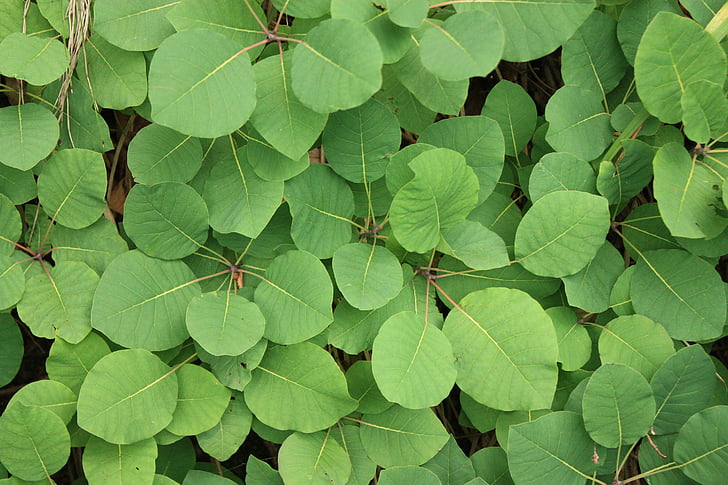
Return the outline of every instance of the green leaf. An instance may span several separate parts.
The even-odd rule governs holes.
[[[237,150],[234,157],[222,159],[213,166],[204,188],[203,197],[210,213],[210,224],[213,229],[223,233],[235,232],[251,238],[258,237],[271,219],[281,203],[284,185],[282,181],[266,181],[259,177],[248,162],[245,147]]]
[[[558,483],[564,485],[583,485],[596,466],[591,461],[594,444],[585,431],[581,416],[571,412],[563,411],[548,414],[534,421],[510,427],[509,437],[508,460],[511,475],[515,483]]]
[[[20,368],[24,352],[23,339],[18,326],[12,317],[8,314],[0,314],[0,386],[4,386],[12,381]]]
[[[284,193],[293,220],[290,232],[294,242],[299,249],[309,251],[321,259],[329,259],[339,247],[351,241],[352,237],[352,225],[350,220],[354,212],[354,198],[350,187],[328,167],[323,164],[312,164],[304,172],[286,182]]]
[[[650,203],[637,206],[622,223],[622,229],[625,243],[630,250],[630,254],[634,259],[638,260],[641,254],[647,251],[659,249],[680,249],[680,246],[672,236],[660,217],[658,208],[656,203]]]
[[[111,261],[118,255],[128,250],[127,242],[119,235],[116,225],[104,217],[86,228],[76,230],[56,225],[50,235],[50,239],[53,249],[53,258],[56,263],[67,261],[79,261],[85,263],[98,274],[102,274]]]
[[[428,323],[420,316],[413,312],[407,311],[393,315],[383,324],[374,340],[372,358],[372,371],[378,387],[386,398],[407,408],[416,409],[434,406],[446,398],[455,382],[457,372],[451,344],[438,328]]]
[[[352,468],[347,485],[368,485],[374,477],[376,472],[377,466],[368,456],[362,445],[358,425],[348,424],[332,428],[333,437],[344,449],[348,455],[351,462]]]
[[[715,172],[696,162],[684,148],[676,143],[670,143],[659,149],[653,161],[655,178],[654,183],[654,191],[663,221],[673,236],[689,238],[712,238],[720,234],[728,225],[728,218],[721,216],[716,209],[720,206],[719,198],[723,197],[720,188],[722,180]]]
[[[92,326],[103,333],[114,342],[129,348],[145,348],[151,350],[165,350],[180,344],[189,336],[185,326],[185,311],[190,300],[201,292],[198,284],[190,269],[181,261],[164,261],[151,258],[136,250],[125,253],[114,259],[102,276],[94,296],[91,317]],[[142,287],[138,282],[146,282]]]
[[[256,304],[249,301],[244,297],[227,292],[214,292],[195,297],[189,304],[186,313],[186,324],[191,337],[197,342],[208,352],[215,356],[224,355],[235,356],[243,353],[251,348],[262,338],[265,326],[265,318]]]
[[[427,0],[385,0],[384,3],[388,11],[389,18],[396,24],[405,27],[415,28],[420,26],[427,16],[429,8]]]
[[[137,106],[143,103],[147,95],[147,67],[143,53],[125,51],[107,42],[100,35],[95,35],[85,41],[85,57],[88,79],[93,88],[93,95],[96,102],[102,107],[120,110],[130,106]]]
[[[0,73],[10,78],[25,80],[30,84],[39,86],[48,84],[59,78],[69,68],[69,53],[64,44],[54,38],[43,38],[31,36],[24,33],[17,32],[9,35],[0,42],[0,50],[4,53],[0,60]]]
[[[304,104],[316,112],[325,113],[352,108],[363,104],[380,88],[382,83],[381,70],[383,62],[382,52],[376,39],[370,31],[360,23],[346,19],[330,19],[324,21],[309,31],[301,44],[296,46],[293,53],[291,71],[293,92]],[[332,83],[321,83],[321,79],[332,79]],[[347,42],[341,43],[340,38],[346,38]],[[369,46],[362,50],[360,46]]]
[[[457,115],[465,102],[469,84],[467,80],[455,81],[446,81],[439,78],[426,69],[422,63],[417,44],[412,40],[409,49],[399,61],[392,66],[395,77],[420,103],[433,112],[451,115]],[[415,34],[415,38],[420,42],[422,30],[418,30]]]
[[[706,80],[700,80],[692,83],[687,86],[681,98],[681,104],[683,115],[684,130],[687,137],[700,143],[708,143],[710,139],[719,138],[726,130],[728,115],[728,101],[720,85]]]
[[[59,136],[59,128],[58,121],[50,111],[36,104],[28,103],[0,108],[0,124],[3,128],[0,132],[0,163],[19,170],[29,170],[49,154],[56,146]]]
[[[268,464],[252,455],[250,455],[246,465],[246,485],[284,485],[282,480],[278,472],[270,467]]]
[[[610,123],[610,116],[603,106],[601,97],[597,93],[578,86],[565,86],[558,89],[551,97],[546,106],[545,117],[549,124],[545,140],[557,151],[569,152],[581,159],[590,160],[597,157],[612,143],[613,133]],[[583,141],[589,139],[589,144]]]
[[[726,75],[726,56],[715,38],[707,32],[695,21],[670,12],[663,11],[656,15],[645,31],[635,57],[635,78],[637,91],[646,109],[654,116],[666,123],[677,123],[682,119],[681,99],[687,86],[694,81],[705,80],[723,85]]]
[[[178,386],[178,393],[177,402],[172,419],[165,429],[170,432],[180,436],[199,434],[210,429],[219,422],[229,403],[231,394],[230,390],[224,387],[210,372],[199,366],[191,364],[186,364],[176,370]]]
[[[500,445],[504,450],[508,450],[508,439],[510,427],[515,425],[536,420],[540,417],[553,412],[549,409],[543,409],[539,410],[519,411],[503,412],[499,413],[496,422],[496,437]]]
[[[481,223],[469,220],[464,220],[443,234],[437,249],[442,252],[457,258],[473,269],[485,270],[507,266],[509,262],[509,258],[505,243],[496,233],[484,227]]]
[[[584,310],[588,312],[598,313],[606,311],[609,307],[609,300],[612,289],[617,279],[624,269],[624,259],[617,249],[608,242],[604,242],[592,260],[583,269],[576,273],[562,278],[567,298],[570,305]]]
[[[252,414],[245,404],[243,396],[234,392],[219,422],[210,429],[196,436],[197,442],[203,451],[221,461],[227,460],[236,453],[249,433],[252,421]]]
[[[561,368],[565,371],[574,371],[580,369],[590,358],[592,351],[592,342],[585,327],[579,324],[577,314],[571,309],[567,307],[552,307],[545,310],[551,319],[553,323],[558,343],[559,351],[558,361],[562,363]]]
[[[633,66],[635,62],[635,56],[640,42],[645,30],[650,23],[659,12],[664,11],[682,15],[682,12],[676,0],[644,0],[639,2],[629,2],[624,8],[621,13],[617,27],[617,35],[624,54],[628,62]]]
[[[333,286],[327,271],[321,262],[313,255],[304,251],[292,250],[276,258],[267,268],[265,278],[255,290],[255,301],[266,319],[265,337],[273,342],[285,345],[301,342],[321,333],[333,320],[331,304],[333,296]]]
[[[317,18],[322,16],[328,12],[331,0],[273,0],[273,4],[276,8],[293,17],[308,18]]]
[[[205,29],[219,33],[238,43],[242,47],[252,45],[264,39],[264,35],[255,17],[264,18],[264,13],[258,4],[252,3],[248,6],[243,2],[239,2],[235,0],[184,0],[172,8],[166,16],[168,21],[172,24],[177,31],[192,29]],[[248,50],[252,58],[258,57],[262,47]]]
[[[402,288],[402,272],[399,262],[395,256],[382,246],[353,243],[339,247],[334,254],[332,264],[334,274],[338,288],[351,305],[361,310],[369,310],[381,307],[397,295]]]
[[[208,217],[207,208],[201,196],[193,189],[185,184],[166,182],[150,186],[138,184],[128,193],[124,208],[124,227],[127,234],[138,247],[148,255],[162,259],[178,259],[192,254],[206,242],[208,235]]]
[[[132,0],[119,4],[113,0],[99,0],[94,3],[94,14],[93,29],[108,41],[122,49],[134,51],[145,51],[156,49],[163,40],[174,33],[174,29],[166,17],[170,9],[180,2],[172,0]]]
[[[85,476],[90,482],[99,483],[152,483],[155,471],[155,462],[157,455],[157,444],[153,438],[126,445],[109,443],[97,437],[91,437],[84,450],[83,457],[83,467]]]
[[[362,443],[371,459],[378,465],[385,468],[398,466],[419,465],[431,459],[445,444],[449,440],[449,435],[433,412],[429,409],[410,410],[394,405],[382,413],[362,416],[360,434]]]
[[[674,444],[678,433],[651,437],[656,449],[651,446],[640,446],[638,456],[640,469],[647,471],[655,469],[669,462],[674,462],[673,452]],[[700,485],[689,478],[678,468],[662,470],[658,473],[650,477],[651,485]],[[661,450],[659,455],[657,450]]]
[[[208,353],[201,347],[195,346],[198,354],[202,360],[210,365],[210,368],[217,378],[226,386],[235,390],[242,391],[247,385],[251,378],[251,371],[258,366],[268,346],[268,341],[263,338],[250,349],[242,354],[235,356],[214,356]]]
[[[615,89],[624,75],[628,64],[623,54],[617,39],[617,21],[612,17],[597,10],[589,16],[564,46],[562,52],[562,64],[561,68],[564,84],[578,86],[599,94],[606,100],[606,94]]]
[[[384,397],[378,387],[373,375],[371,361],[360,360],[351,365],[346,371],[346,377],[349,394],[355,399],[359,401],[357,412],[371,414],[376,414],[387,409],[393,404]]]
[[[610,160],[603,160],[599,165],[597,180],[597,188],[600,194],[607,198],[611,204],[617,204],[619,211],[633,197],[639,193],[652,179],[652,161],[655,151],[653,147],[639,140],[630,139],[622,141],[623,154],[616,164]]]
[[[444,119],[434,124],[424,130],[417,143],[425,143],[438,147],[451,149],[464,155],[468,166],[474,170],[479,182],[478,203],[483,202],[493,191],[502,172],[504,163],[504,145],[502,133],[498,128],[498,123],[484,116],[469,116]]]
[[[280,474],[285,483],[292,485],[306,485],[310,484],[323,485],[345,485],[351,473],[351,462],[346,452],[337,441],[330,436],[331,431],[310,434],[294,433],[285,440],[280,449],[278,457]]]
[[[296,160],[289,158],[284,154],[273,147],[258,133],[249,125],[246,129],[248,133],[237,131],[243,134],[247,142],[241,149],[246,151],[245,156],[255,172],[261,179],[268,181],[285,181],[303,172],[310,164],[310,159],[307,151]]]
[[[46,371],[50,379],[64,384],[76,394],[80,391],[81,385],[90,370],[101,358],[110,353],[109,347],[101,336],[92,332],[83,340],[76,344],[70,344],[61,339],[56,339],[51,346],[49,354],[45,364]]]
[[[488,447],[479,450],[470,457],[477,476],[476,480],[481,480],[480,482],[470,481],[465,485],[513,485],[513,481],[509,472],[507,456],[502,447]]]
[[[0,418],[0,460],[10,473],[16,477],[28,481],[45,479],[51,481],[50,476],[58,471],[65,465],[70,453],[70,438],[65,425],[59,417],[49,410],[34,406],[17,405],[11,410],[4,412]]]
[[[253,68],[257,84],[257,103],[249,121],[274,148],[292,159],[298,159],[305,155],[321,133],[327,121],[327,115],[311,110],[292,95],[291,66],[292,51],[285,51],[282,57],[274,56],[258,61]]]
[[[81,387],[78,400],[78,423],[80,427],[110,443],[121,444],[131,444],[151,437],[166,427],[172,419],[173,412],[177,404],[178,387],[176,374],[156,356],[148,351],[140,349],[130,349],[117,351],[102,357],[89,372]]]
[[[13,395],[6,407],[6,412],[11,409],[19,405],[26,406],[35,406],[50,410],[60,418],[67,426],[76,412],[76,394],[62,383],[50,380],[39,380],[25,385]]]
[[[20,301],[24,294],[26,286],[26,279],[21,266],[9,256],[0,255],[0,309],[5,309],[12,308]]]
[[[23,204],[37,197],[37,189],[34,177],[32,171],[21,171],[0,163],[0,193],[9,198],[14,204],[19,205]],[[7,124],[0,120],[3,126],[7,126]]]
[[[542,409],[550,406],[556,388],[558,346],[552,321],[536,301],[522,291],[505,288],[489,288],[468,294],[447,317],[442,331],[452,344],[455,355],[458,374],[456,381],[460,388],[482,404],[501,410],[530,409]],[[515,312],[523,317],[514,322],[510,316]]]
[[[157,124],[152,124],[143,128],[137,133],[129,144],[128,157],[128,166],[137,182],[150,185],[166,182],[176,182],[185,183],[191,180],[200,168],[203,156],[202,147],[199,140],[190,136],[186,136],[173,130]]]
[[[59,337],[73,344],[81,342],[91,330],[91,311],[94,292],[99,282],[99,276],[84,263],[68,261],[59,263],[45,272],[29,278],[26,285],[32,285],[33,291],[27,291],[18,304],[17,310],[20,317],[29,327],[35,336],[52,339]]]
[[[517,62],[529,61],[546,55],[565,43],[592,12],[594,5],[593,0],[563,0],[558,2],[551,0],[534,0],[527,2],[515,0],[505,0],[498,2],[487,0],[475,0],[457,4],[457,10],[462,11],[478,9],[489,13],[498,18],[505,30],[506,40],[503,58],[508,61]],[[543,22],[547,17],[550,22]]]
[[[420,54],[423,66],[437,77],[447,81],[458,81],[477,76],[485,77],[496,67],[502,57],[505,41],[505,34],[497,18],[485,12],[475,11],[466,13],[457,13],[447,18],[441,25],[430,21],[420,43]]]
[[[229,134],[244,124],[249,118],[256,104],[254,75],[249,58],[236,42],[216,32],[196,29],[177,32],[165,40],[156,51],[149,69],[149,97],[152,107],[152,117],[154,121],[188,135],[211,138]],[[230,84],[229,79],[236,79]]]
[[[382,471],[378,481],[378,485],[394,485],[406,483],[416,483],[419,485],[440,485],[442,483],[436,474],[426,468],[415,466],[395,466]]]
[[[437,475],[443,485],[463,485],[468,481],[475,477],[475,471],[472,462],[458,445],[456,440],[451,436],[443,448],[430,460],[422,466],[431,471]]]
[[[664,326],[672,338],[695,341],[719,337],[726,319],[726,296],[719,276],[708,262],[681,250],[657,250],[644,253],[636,266],[632,279],[630,293],[636,312],[645,315]]]
[[[15,247],[14,243],[21,237],[23,227],[19,213],[13,202],[4,195],[0,194],[0,255],[6,256],[10,256],[14,253]]]
[[[721,0],[682,0],[681,2],[692,17],[694,19],[704,26],[708,24],[724,4]]]
[[[74,229],[79,229],[89,226],[101,216],[106,206],[104,198],[106,194],[106,169],[103,158],[99,153],[82,149],[70,149],[57,152],[46,163],[38,180],[38,197],[46,213],[59,224]]]
[[[567,152],[554,152],[543,156],[533,168],[528,183],[528,190],[531,200],[535,201],[552,192],[567,190],[573,190],[591,193],[595,193],[595,184],[596,178],[593,170],[588,163]]]
[[[232,480],[216,473],[208,472],[197,470],[190,470],[185,477],[182,485],[234,485],[237,483]]]
[[[435,247],[439,242],[441,234],[461,222],[476,205],[477,178],[463,156],[451,150],[442,148],[427,151],[417,156],[409,165],[415,173],[415,177],[397,192],[391,205],[391,222],[394,233],[399,243],[406,249],[413,252],[424,252]]]
[[[505,155],[519,158],[524,155],[520,153],[530,140],[536,128],[537,113],[535,103],[529,94],[519,85],[506,80],[500,80],[491,90],[486,98],[481,114],[498,122],[504,135],[505,143]]]
[[[675,442],[673,453],[675,461],[681,465],[681,470],[689,477],[705,485],[719,485],[723,480],[728,460],[728,438],[727,434],[728,426],[728,406],[714,406],[693,415],[681,429]]]
[[[305,343],[284,347],[275,346],[268,350],[259,366],[254,370],[252,380],[245,390],[245,401],[252,412],[264,423],[281,430],[290,429],[309,433],[329,427],[342,417],[356,409],[358,403],[349,396],[344,376],[338,366],[327,352],[313,344]]]
[[[524,217],[516,232],[515,253],[519,263],[535,274],[544,276],[561,277],[576,273],[586,266],[596,255],[610,227],[610,218],[607,199],[595,195],[577,191],[559,191],[548,194],[537,200]]]
[[[664,327],[641,315],[629,315],[616,318],[608,323],[601,332],[598,343],[600,360],[605,364],[622,364],[627,365],[638,371],[646,379],[651,379],[663,362],[675,353],[672,341]]]
[[[655,414],[655,401],[650,386],[643,376],[629,366],[618,364],[604,364],[595,371],[589,379],[584,392],[583,403],[584,424],[587,431],[594,441],[608,448],[615,448],[623,444],[629,445],[635,442],[648,431],[653,422]]]
[[[335,172],[347,180],[356,183],[371,182],[384,176],[389,155],[397,152],[401,143],[401,136],[399,124],[395,116],[376,100],[370,100],[361,106],[345,111],[341,111],[331,114],[322,136],[323,143],[328,163]]]
[[[656,400],[657,410],[653,426],[654,431],[659,435],[678,432],[689,417],[705,408],[709,402],[717,382],[715,369],[710,358],[700,345],[693,345],[681,349],[665,361],[654,374],[650,383]]]

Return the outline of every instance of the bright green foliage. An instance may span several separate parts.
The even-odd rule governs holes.
[[[0,408],[0,483],[181,485],[452,485],[717,484],[728,476],[726,362],[728,215],[728,99],[726,95],[728,7],[723,0],[83,0],[0,0]]]

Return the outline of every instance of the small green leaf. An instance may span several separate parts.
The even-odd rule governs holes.
[[[99,274],[102,274],[113,259],[120,254],[129,250],[126,241],[120,236],[116,225],[104,217],[93,224],[83,229],[69,229],[62,226],[55,226],[50,236],[50,240],[53,247],[53,258],[56,263],[60,263],[64,261],[79,261],[85,263]]]
[[[78,395],[82,383],[85,379],[89,371],[101,358],[110,353],[109,347],[101,336],[92,332],[83,340],[76,344],[70,344],[62,339],[56,339],[52,345],[45,366],[49,378],[65,385]]]
[[[624,259],[617,249],[606,241],[597,252],[594,258],[583,269],[576,273],[562,278],[568,302],[572,306],[580,308],[588,312],[599,313],[608,310],[611,291],[617,279],[624,269]]]
[[[256,104],[254,75],[248,55],[237,43],[217,32],[195,29],[178,32],[167,38],[156,51],[149,69],[149,97],[152,107],[152,117],[154,121],[188,135],[209,138],[213,138],[231,133],[243,125],[249,118]],[[236,79],[230,84],[229,79]]]
[[[623,444],[629,445],[635,442],[648,431],[653,422],[655,414],[655,400],[648,382],[635,370],[625,365],[617,364],[604,364],[590,377],[584,392],[583,402],[584,424],[588,433],[594,441],[608,448],[615,448]]]
[[[113,0],[99,0],[94,3],[94,19],[93,24],[94,30],[113,44],[125,50],[138,51],[146,51],[156,49],[164,39],[174,33],[174,29],[166,17],[172,7],[180,3],[173,0],[132,0],[119,4]]]
[[[42,38],[28,35],[24,33],[17,32],[9,35],[0,42],[0,50],[4,53],[0,60],[0,73],[10,78],[22,79],[33,85],[42,86],[50,83],[59,78],[69,68],[69,53],[64,44],[55,38]]]
[[[4,255],[0,255],[0,309],[4,310],[13,307],[20,301],[24,294],[26,286],[26,279],[21,266],[10,257]]]
[[[245,390],[245,401],[252,412],[263,422],[280,430],[290,429],[308,433],[327,428],[344,416],[356,409],[358,403],[349,396],[344,376],[332,357],[324,350],[309,342],[285,347],[276,346],[269,349],[260,364],[253,372],[252,380]]]
[[[338,288],[351,305],[362,310],[369,310],[381,307],[397,295],[402,288],[402,271],[398,260],[392,253],[382,246],[353,243],[342,246],[336,250],[333,257],[332,264],[334,274]]]
[[[229,403],[231,394],[229,389],[225,388],[209,371],[199,366],[191,364],[186,364],[176,370],[178,389],[177,404],[174,410],[172,420],[165,429],[170,432],[180,436],[195,435],[210,429],[219,422]]]
[[[577,314],[571,309],[567,307],[552,307],[545,310],[553,322],[559,348],[559,352],[558,361],[562,363],[561,368],[565,371],[574,371],[580,369],[590,358],[592,351],[592,342],[585,327],[579,324]]]
[[[492,89],[486,98],[481,114],[498,122],[504,135],[505,143],[505,154],[519,158],[523,156],[521,152],[533,135],[536,127],[537,113],[535,103],[529,94],[519,85],[506,80],[501,80]]]
[[[109,43],[99,35],[95,35],[85,41],[85,52],[89,82],[93,88],[93,95],[96,102],[102,107],[119,110],[132,106],[137,106],[143,103],[147,95],[147,66],[143,53],[125,51]]]
[[[403,27],[415,28],[420,26],[427,16],[429,7],[427,0],[385,0],[384,4],[387,8],[389,17],[394,23]]]
[[[396,466],[382,470],[378,482],[379,485],[396,485],[406,483],[416,483],[419,485],[441,485],[442,482],[436,474],[426,468],[415,466]]]
[[[67,425],[70,423],[76,412],[76,394],[62,383],[50,380],[39,380],[25,385],[13,395],[6,407],[6,412],[18,405],[27,406],[35,406],[50,410],[60,418]]]
[[[380,88],[382,83],[381,70],[383,62],[382,52],[376,39],[370,31],[360,23],[346,19],[330,19],[324,21],[309,31],[301,44],[296,46],[293,54],[291,71],[293,92],[304,104],[316,112],[325,113],[352,108],[361,105]],[[322,79],[336,80],[330,83],[322,83]],[[347,42],[341,43],[341,38],[346,38]],[[361,50],[360,46],[368,46]]]
[[[24,352],[23,339],[17,324],[9,314],[0,314],[0,386],[4,386],[13,380],[19,369],[21,364]]]
[[[130,142],[128,152],[128,166],[137,182],[149,185],[157,184],[163,182],[176,182],[185,183],[191,180],[200,168],[203,156],[202,147],[199,140],[190,136],[186,136],[173,130],[157,124],[151,124],[141,129]]]
[[[728,101],[720,85],[706,80],[700,80],[692,83],[687,86],[681,98],[681,105],[683,113],[684,130],[687,137],[699,143],[708,143],[711,139],[721,137],[726,130],[728,117]]]
[[[308,18],[317,18],[323,16],[328,12],[331,0],[273,0],[273,5],[281,11],[293,17]]]
[[[196,436],[196,440],[202,450],[219,460],[224,461],[229,459],[240,447],[250,432],[252,420],[252,414],[245,404],[243,397],[240,393],[233,393],[232,397],[219,422],[212,428]]]
[[[423,467],[435,473],[443,484],[452,485],[464,484],[475,477],[475,472],[473,464],[460,447],[452,435],[443,448],[430,460],[423,465]]]
[[[36,104],[28,103],[0,108],[0,124],[3,128],[0,132],[0,163],[19,170],[29,170],[35,166],[55,148],[59,137],[59,126],[58,121],[50,111]]]
[[[565,190],[573,190],[591,193],[595,193],[595,173],[588,163],[567,152],[555,152],[545,155],[533,168],[528,183],[528,189],[531,200],[534,202],[548,193]]]
[[[351,473],[351,462],[346,452],[337,441],[330,436],[331,431],[310,434],[294,433],[285,440],[280,449],[278,457],[280,474],[284,481],[290,485],[306,485],[310,484],[323,485],[346,485]]]
[[[126,445],[108,443],[98,437],[91,437],[87,443],[83,455],[83,467],[85,476],[90,482],[109,483],[150,483],[154,476],[155,470],[155,462],[157,455],[157,444],[153,438]]]
[[[505,243],[496,233],[484,227],[481,223],[469,220],[465,220],[456,225],[443,234],[437,249],[442,252],[457,258],[473,269],[486,270],[507,266],[510,260]]]
[[[131,444],[151,437],[166,427],[172,419],[173,412],[177,404],[178,387],[176,374],[156,356],[148,351],[140,349],[130,349],[117,351],[102,357],[89,372],[81,387],[78,402],[78,423],[80,427],[110,443],[121,444]]]

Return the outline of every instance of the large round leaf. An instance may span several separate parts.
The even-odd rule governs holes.
[[[431,459],[445,444],[449,440],[449,435],[442,424],[430,409],[409,410],[399,406],[395,405],[382,413],[362,416],[361,420],[360,435],[362,443],[367,453],[376,464],[385,468],[396,466],[419,465]]]
[[[726,75],[726,56],[716,39],[694,20],[669,12],[659,12],[644,32],[635,56],[635,79],[638,94],[645,107],[650,113],[666,123],[677,123],[682,119],[681,99],[687,85],[694,81],[705,80],[723,85]]]
[[[167,182],[150,186],[138,184],[128,193],[124,208],[124,229],[138,248],[150,256],[162,259],[180,259],[193,253],[205,243],[208,237],[209,221],[207,207],[201,196],[190,186],[178,183]]]
[[[109,43],[99,35],[95,35],[85,41],[85,51],[87,66],[87,74],[93,90],[94,99],[102,107],[119,110],[132,106],[137,106],[143,103],[147,95],[147,66],[143,53],[123,50]]]
[[[340,247],[334,254],[332,264],[337,286],[349,303],[360,310],[369,310],[381,307],[399,294],[403,283],[401,267],[396,257],[388,250],[382,246],[353,243]]]
[[[26,406],[21,404],[5,412],[0,418],[0,460],[10,473],[17,477],[27,481],[44,480],[50,481],[50,476],[62,468],[68,459],[70,452],[70,438],[64,422],[55,414],[49,410],[36,406]]]
[[[534,204],[524,217],[516,232],[515,252],[520,264],[529,271],[535,274],[544,276],[561,277],[576,273],[592,260],[603,243],[610,226],[610,217],[607,199],[595,195],[577,191],[559,191],[545,195]]]
[[[428,323],[419,315],[413,312],[408,311],[399,313],[389,318],[380,329],[373,344],[372,363],[372,371],[378,386],[384,396],[390,401],[398,403],[407,408],[418,409],[437,405],[450,393],[457,373],[451,344],[438,328]]]
[[[114,342],[129,348],[145,348],[151,350],[165,350],[180,344],[189,336],[185,324],[185,311],[190,300],[201,292],[194,275],[182,261],[163,261],[151,258],[136,250],[121,255],[112,262],[102,276],[94,296],[91,317],[92,326],[106,335]]]
[[[725,481],[726,467],[728,463],[728,406],[714,406],[692,416],[681,429],[675,442],[673,453],[675,461],[682,466],[681,470],[689,477],[704,485],[719,485]]]
[[[318,431],[334,424],[337,420],[356,409],[358,403],[348,395],[345,377],[331,356],[324,350],[309,342],[285,347],[276,346],[269,349],[260,364],[252,373],[252,379],[245,390],[245,399],[250,409],[263,423],[281,430],[291,429],[307,433]]]
[[[173,130],[157,124],[152,124],[143,128],[137,133],[129,144],[128,151],[128,167],[137,182],[150,185],[165,182],[178,182],[185,183],[191,180],[200,168],[203,156],[202,147],[199,140],[190,136],[186,136]]]
[[[653,427],[655,433],[660,434],[676,433],[688,419],[693,414],[705,408],[708,404],[713,394],[713,390],[718,383],[714,366],[709,356],[700,345],[693,345],[680,350],[665,361],[661,367],[656,371],[650,383],[656,400],[657,410]]]
[[[145,51],[156,49],[165,38],[174,33],[174,29],[166,17],[172,7],[180,3],[172,0],[130,0],[120,4],[114,0],[99,0],[94,3],[94,30],[113,44],[125,50],[138,51]]]
[[[42,379],[25,385],[14,394],[8,403],[6,408],[6,412],[19,405],[28,406],[35,406],[50,410],[60,418],[68,426],[76,412],[77,397],[75,393],[62,383],[47,379]]]
[[[420,41],[420,54],[424,67],[440,78],[449,81],[458,81],[477,76],[485,77],[497,66],[503,53],[505,38],[503,29],[495,17],[485,12],[476,12],[458,13],[447,18],[441,25],[432,22]]]
[[[346,451],[329,433],[319,432],[311,434],[294,433],[285,440],[280,449],[278,457],[280,474],[287,485],[346,485],[352,470],[352,465]]]
[[[9,35],[0,42],[0,50],[5,53],[0,59],[0,73],[10,78],[25,80],[30,84],[40,86],[48,84],[59,78],[69,68],[69,53],[64,44],[57,39],[28,35],[24,33],[17,32]]]
[[[68,261],[59,263],[45,272],[31,277],[27,283],[34,289],[25,293],[17,308],[19,316],[29,327],[35,336],[52,339],[59,337],[73,344],[81,342],[91,330],[91,311],[93,296],[99,282],[99,276],[84,263]]]
[[[303,104],[318,112],[325,113],[352,108],[363,104],[381,87],[382,81],[381,71],[383,58],[378,42],[371,32],[363,24],[347,19],[329,19],[310,30],[302,42],[294,50],[291,70],[293,91]],[[341,38],[347,38],[346,42],[341,42]],[[327,83],[322,83],[321,79],[326,79]],[[368,46],[364,50],[361,46]]]
[[[254,74],[247,53],[234,41],[216,32],[195,29],[181,31],[169,37],[159,46],[150,65],[149,78],[149,97],[154,121],[186,134],[200,137],[211,138],[229,134],[244,124],[252,113],[256,103]]]
[[[667,358],[674,354],[673,342],[665,328],[642,315],[630,315],[619,317],[609,322],[602,331],[598,342],[600,359],[602,363],[614,363],[628,365],[642,374],[645,379],[651,379],[657,370]]]
[[[46,163],[41,174],[38,179],[38,198],[46,213],[59,224],[74,229],[82,228],[90,225],[101,216],[106,206],[105,198],[107,181],[106,168],[102,155],[98,152],[82,149],[70,149],[57,152]]]
[[[549,193],[558,191],[571,190],[594,193],[596,178],[593,170],[589,163],[568,152],[553,152],[544,156],[533,167],[528,183],[528,191],[530,199],[534,202]]]
[[[282,57],[272,56],[256,63],[253,68],[257,83],[257,103],[249,121],[255,128],[276,150],[293,159],[297,159],[306,154],[321,133],[327,121],[327,115],[315,112],[300,102],[295,96],[291,96],[291,51],[285,51]]]
[[[253,238],[258,237],[271,219],[281,203],[284,186],[283,181],[269,181],[261,179],[254,171],[247,159],[247,150],[243,148],[234,152],[233,157],[225,158],[214,165],[205,184],[203,196],[210,213],[210,224],[213,229],[223,233],[235,232]]]
[[[726,294],[719,275],[709,263],[683,250],[664,249],[644,252],[637,264],[631,281],[630,294],[636,312],[647,316],[664,326],[672,338],[695,341],[716,338],[720,336],[726,320]]]
[[[86,444],[83,455],[83,466],[84,474],[90,483],[151,483],[155,473],[155,462],[158,452],[157,444],[152,437],[135,443],[126,445],[109,443],[97,437],[91,437]]]
[[[56,147],[59,136],[59,123],[51,111],[31,102],[15,106],[0,108],[0,123],[3,128],[0,132],[0,163],[21,170],[28,170],[33,167]]]
[[[604,364],[593,373],[586,385],[582,402],[585,428],[594,441],[608,448],[615,448],[623,444],[630,445],[646,434],[653,422],[655,414],[655,401],[649,384],[637,371],[625,365],[617,364]]]
[[[353,216],[355,207],[353,194],[349,185],[332,171],[328,166],[321,164],[312,164],[304,172],[286,182],[285,195],[293,220],[290,231],[297,248],[308,251],[323,259],[330,258],[339,247],[351,241],[352,235],[352,226],[350,220]]]
[[[222,355],[237,356],[248,350],[262,338],[265,326],[265,318],[256,304],[249,301],[244,297],[228,292],[214,293],[204,294],[195,298],[190,302],[186,312],[186,324],[191,337],[202,346],[205,350],[213,355]]]
[[[416,176],[398,191],[393,200],[391,208],[391,222],[393,231],[399,243],[409,251],[423,253],[435,247],[441,238],[441,233],[445,232],[465,219],[467,215],[477,204],[477,194],[478,180],[472,169],[466,164],[465,157],[452,150],[441,148],[427,151],[417,156],[409,165]]]
[[[323,134],[322,139],[328,163],[337,174],[354,183],[371,182],[380,178],[384,175],[389,156],[399,149],[401,142],[400,127],[396,117],[384,106],[376,100],[370,99],[367,103],[352,109],[331,114]]]
[[[170,432],[180,436],[195,435],[208,430],[219,422],[230,401],[231,392],[218,381],[212,373],[199,366],[191,364],[185,364],[176,371],[178,386],[177,404],[171,421],[165,429]]]
[[[140,349],[129,349],[111,353],[100,359],[89,372],[81,387],[78,400],[78,423],[80,427],[110,443],[121,444],[131,444],[151,437],[166,427],[171,421],[177,402],[178,387],[176,374],[156,356],[148,351]]]
[[[518,84],[505,80],[501,80],[489,92],[482,110],[481,114],[498,122],[504,135],[505,143],[505,154],[521,159],[524,155],[522,150],[530,140],[536,127],[537,113],[534,101],[524,88]]]
[[[506,38],[505,49],[503,56],[505,60],[516,62],[529,61],[546,55],[566,42],[594,9],[593,0],[533,0],[526,2],[519,0],[504,0],[496,2],[489,0],[474,0],[457,4],[458,10],[481,9],[498,18],[505,31]],[[547,17],[550,22],[543,22]]]
[[[456,381],[460,388],[482,404],[501,410],[525,410],[549,408],[556,388],[558,346],[552,321],[537,302],[521,291],[507,288],[490,288],[468,294],[448,315],[442,330],[453,346],[458,374]],[[519,318],[513,321],[512,314],[518,314]]]
[[[466,116],[445,119],[431,125],[422,132],[418,142],[432,145],[436,147],[447,148],[458,152],[465,156],[466,162],[476,175],[479,182],[478,203],[482,203],[493,191],[503,170],[504,162],[504,140],[502,131],[497,122],[485,116]]]
[[[516,483],[549,483],[565,485],[584,485],[586,478],[591,476],[595,468],[592,459],[594,443],[586,433],[580,416],[571,412],[562,411],[548,414],[534,421],[513,426],[509,430],[508,463],[510,473]]]
[[[314,256],[304,251],[289,251],[274,260],[266,270],[265,278],[255,290],[255,300],[266,319],[265,337],[273,342],[286,345],[301,342],[321,333],[333,320],[331,305],[333,294],[333,286],[324,265]]]

